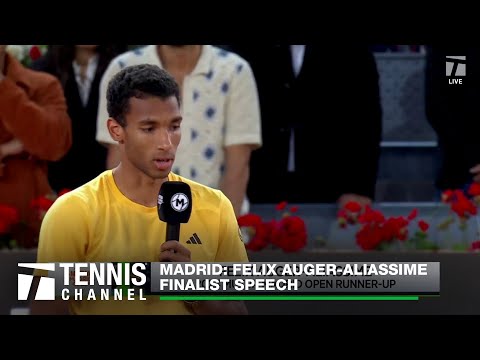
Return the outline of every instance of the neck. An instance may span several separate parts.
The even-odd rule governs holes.
[[[76,48],[75,51],[75,61],[80,65],[88,65],[89,60],[93,57],[96,53],[94,49],[80,48]]]
[[[115,182],[121,192],[129,199],[134,202],[147,207],[155,207],[157,204],[157,199],[161,184],[167,180],[167,178],[161,179],[152,179],[137,169],[127,162],[121,162],[117,167],[113,169],[113,174]]]
[[[163,67],[168,71],[175,72],[182,72],[188,74],[192,72],[196,65],[200,57],[202,50],[202,45],[187,45],[179,47],[175,46],[167,45],[158,45],[157,48],[157,52],[160,59]]]

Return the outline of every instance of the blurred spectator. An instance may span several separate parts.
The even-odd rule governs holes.
[[[373,200],[377,174],[381,135],[381,109],[379,93],[378,75],[374,58],[368,48],[359,46],[289,45],[251,45],[247,46],[233,46],[229,47],[249,62],[255,75],[259,93],[261,108],[263,147],[252,154],[251,173],[248,195],[252,203],[267,203],[283,201],[306,203],[339,201],[341,205],[351,200],[366,204]]]
[[[48,195],[51,191],[47,177],[47,161],[54,161],[59,159],[67,152],[71,145],[71,122],[67,112],[67,106],[61,85],[57,79],[48,74],[26,68],[15,58],[5,51],[7,45],[0,45],[0,203],[15,207],[19,210],[21,221],[27,224],[31,224],[33,234],[38,234],[39,224],[35,224],[36,214],[30,205],[34,198]]]
[[[233,204],[236,215],[248,211],[245,194],[249,176],[249,164],[251,152],[261,145],[260,114],[256,85],[250,66],[245,60],[233,53],[210,45],[149,45],[125,53],[114,59],[106,71],[101,83],[99,111],[97,127],[97,140],[109,146],[107,168],[115,167],[119,163],[118,148],[108,132],[106,124],[108,117],[106,106],[106,90],[109,80],[124,67],[144,63],[158,65],[173,75],[181,89],[182,137],[177,153],[173,172],[208,186],[221,189]]]
[[[73,189],[89,181],[105,170],[106,149],[95,140],[100,80],[107,66],[115,56],[126,50],[127,45],[51,45],[47,54],[33,63],[32,68],[45,71],[57,77],[62,84],[67,102],[68,112],[72,121],[72,128],[73,144],[68,153],[60,160],[49,164],[49,182],[57,192],[64,188]]]
[[[480,183],[480,109],[478,102],[480,95],[480,47],[457,45],[459,46],[427,46],[426,76],[426,113],[428,121],[436,132],[441,153],[441,166],[436,183],[439,190],[462,188],[474,180]],[[463,80],[461,84],[449,84],[450,74],[447,70],[453,69],[453,63],[447,63],[447,56],[466,56],[466,74],[457,78]]]

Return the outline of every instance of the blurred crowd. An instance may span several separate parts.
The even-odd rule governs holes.
[[[426,54],[427,63],[425,80],[427,118],[437,135],[442,157],[442,168],[436,183],[439,189],[460,188],[480,179],[480,142],[476,139],[479,107],[475,104],[480,92],[478,72],[471,66],[464,86],[449,87],[445,80],[445,55],[466,55],[472,65],[479,59],[478,49],[436,47],[415,45],[331,46],[327,51],[320,45],[66,45],[32,46],[0,45],[0,203],[18,208],[22,219],[28,223],[32,217],[30,202],[37,197],[75,188],[91,180],[105,170],[117,166],[119,161],[118,146],[107,131],[106,91],[109,80],[124,67],[144,63],[159,65],[173,75],[181,89],[182,138],[173,169],[177,174],[223,191],[232,202],[237,216],[248,212],[250,203],[277,203],[281,201],[296,203],[337,203],[341,206],[352,200],[364,205],[374,201],[382,132],[382,114],[378,73],[373,52],[410,52]]]

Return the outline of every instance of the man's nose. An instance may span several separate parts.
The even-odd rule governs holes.
[[[164,150],[168,150],[170,149],[172,145],[171,138],[169,131],[165,129],[166,130],[163,129],[158,132],[158,135],[156,139],[157,148],[160,149]]]

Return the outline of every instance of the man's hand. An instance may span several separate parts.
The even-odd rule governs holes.
[[[20,140],[16,139],[14,139],[7,142],[5,143],[0,145],[0,177],[3,173],[3,169],[5,165],[3,162],[3,159],[9,156],[14,155],[21,153],[24,149],[23,144]]]
[[[191,254],[190,250],[177,241],[167,241],[161,245],[160,250],[159,261],[161,262],[165,261],[180,262],[191,262]]]
[[[5,143],[0,145],[0,161],[4,158],[9,157],[7,156],[15,155],[19,154],[24,151],[24,147],[22,142],[19,140],[15,138]]]
[[[473,180],[476,182],[480,183],[480,164],[478,164],[476,165],[470,169],[470,173],[474,174],[473,175]]]
[[[338,202],[339,207],[342,208],[349,202],[351,201],[359,203],[363,208],[366,205],[371,205],[372,201],[370,198],[361,195],[353,194],[344,194],[339,197]]]
[[[243,301],[215,301],[210,300],[206,301],[183,302],[189,311],[196,315],[247,315],[248,311]],[[191,262],[191,252],[178,241],[167,241],[161,245],[160,250],[159,261],[186,262]]]

